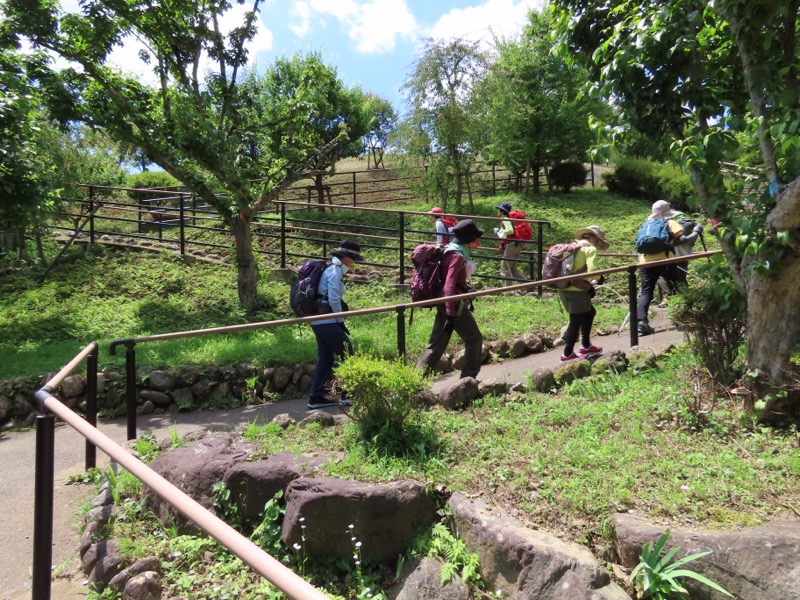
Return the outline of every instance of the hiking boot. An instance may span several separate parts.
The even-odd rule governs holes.
[[[347,398],[341,398],[338,403],[340,407],[341,406],[348,407],[352,405],[352,400]]]
[[[315,397],[309,398],[309,401],[306,407],[310,410],[314,410],[336,406],[336,402],[326,397],[322,396],[323,397]]]
[[[568,356],[562,355],[560,358],[561,362],[565,362],[581,358],[581,357],[576,354],[573,352]]]
[[[579,350],[579,354],[582,358],[588,355],[593,355],[602,353],[603,349],[600,347],[592,345],[587,348],[581,347]]]
[[[651,327],[647,321],[639,321],[638,326],[638,334],[644,336],[649,335],[655,333],[655,329]]]

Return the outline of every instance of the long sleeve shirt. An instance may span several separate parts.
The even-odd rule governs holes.
[[[335,264],[331,264],[326,267],[322,274],[318,288],[317,294],[327,301],[334,313],[342,312],[342,299],[345,291],[345,287],[343,279],[343,274],[341,266]],[[340,323],[344,322],[344,318],[331,318],[312,321],[312,324],[316,325],[334,323]]]
[[[503,220],[500,227],[497,236],[503,239],[509,239],[514,237],[514,229],[513,224],[511,220]]]
[[[467,275],[465,267],[465,260],[463,256],[457,252],[453,251],[449,251],[444,254],[440,264],[439,274],[444,283],[443,290],[445,296],[450,296],[462,293],[467,289]],[[447,316],[456,316],[458,309],[458,303],[454,302],[446,302],[445,307]]]
[[[438,245],[446,245],[449,240],[449,231],[447,226],[441,218],[438,218],[435,223],[436,233],[437,233],[436,240]]]

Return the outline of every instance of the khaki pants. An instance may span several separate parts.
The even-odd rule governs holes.
[[[465,344],[465,357],[461,372],[461,377],[477,377],[481,367],[482,341],[482,335],[478,328],[472,312],[465,307],[459,315],[455,317],[454,330]],[[452,333],[444,331],[447,316],[443,305],[439,304],[428,346],[423,351],[416,365],[418,369],[424,368],[431,371],[441,358],[448,346]]]
[[[516,282],[511,280],[525,280],[527,279],[518,268],[519,263],[515,261],[520,257],[523,245],[517,242],[509,242],[504,244],[503,255],[503,260],[501,266],[501,275],[507,279],[502,282],[504,286],[516,285]]]

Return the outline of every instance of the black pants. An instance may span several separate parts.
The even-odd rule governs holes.
[[[649,307],[652,301],[655,289],[659,278],[662,277],[666,280],[670,289],[674,291],[676,284],[675,271],[672,266],[665,266],[664,265],[640,269],[641,288],[638,299],[637,314],[638,320],[647,322]]]
[[[472,312],[465,307],[454,321],[454,331],[463,341],[465,345],[465,354],[464,361],[461,371],[461,377],[477,377],[481,367],[482,341],[482,335],[475,320]],[[452,332],[447,332],[443,330],[447,319],[446,311],[442,305],[438,305],[432,332],[427,346],[423,351],[416,365],[418,369],[424,368],[429,371],[435,367],[444,353],[452,336]]]
[[[593,305],[590,311],[578,314],[569,314],[569,322],[563,338],[565,343],[564,356],[570,356],[573,352],[574,346],[580,335],[582,347],[587,348],[591,346],[591,341],[590,336],[593,323],[596,314],[596,310]]]

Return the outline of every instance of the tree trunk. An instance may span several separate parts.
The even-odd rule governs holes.
[[[253,311],[258,307],[258,297],[257,293],[258,283],[258,272],[257,263],[253,253],[251,225],[250,221],[243,218],[233,217],[228,220],[235,244],[237,275],[237,286],[239,301],[246,310]]]
[[[323,182],[323,175],[319,174],[314,177],[316,193],[317,193],[317,202],[320,206],[320,210],[324,212],[326,200],[325,195],[325,188]]]
[[[536,163],[533,167],[533,184],[534,194],[540,194],[540,165]]]

